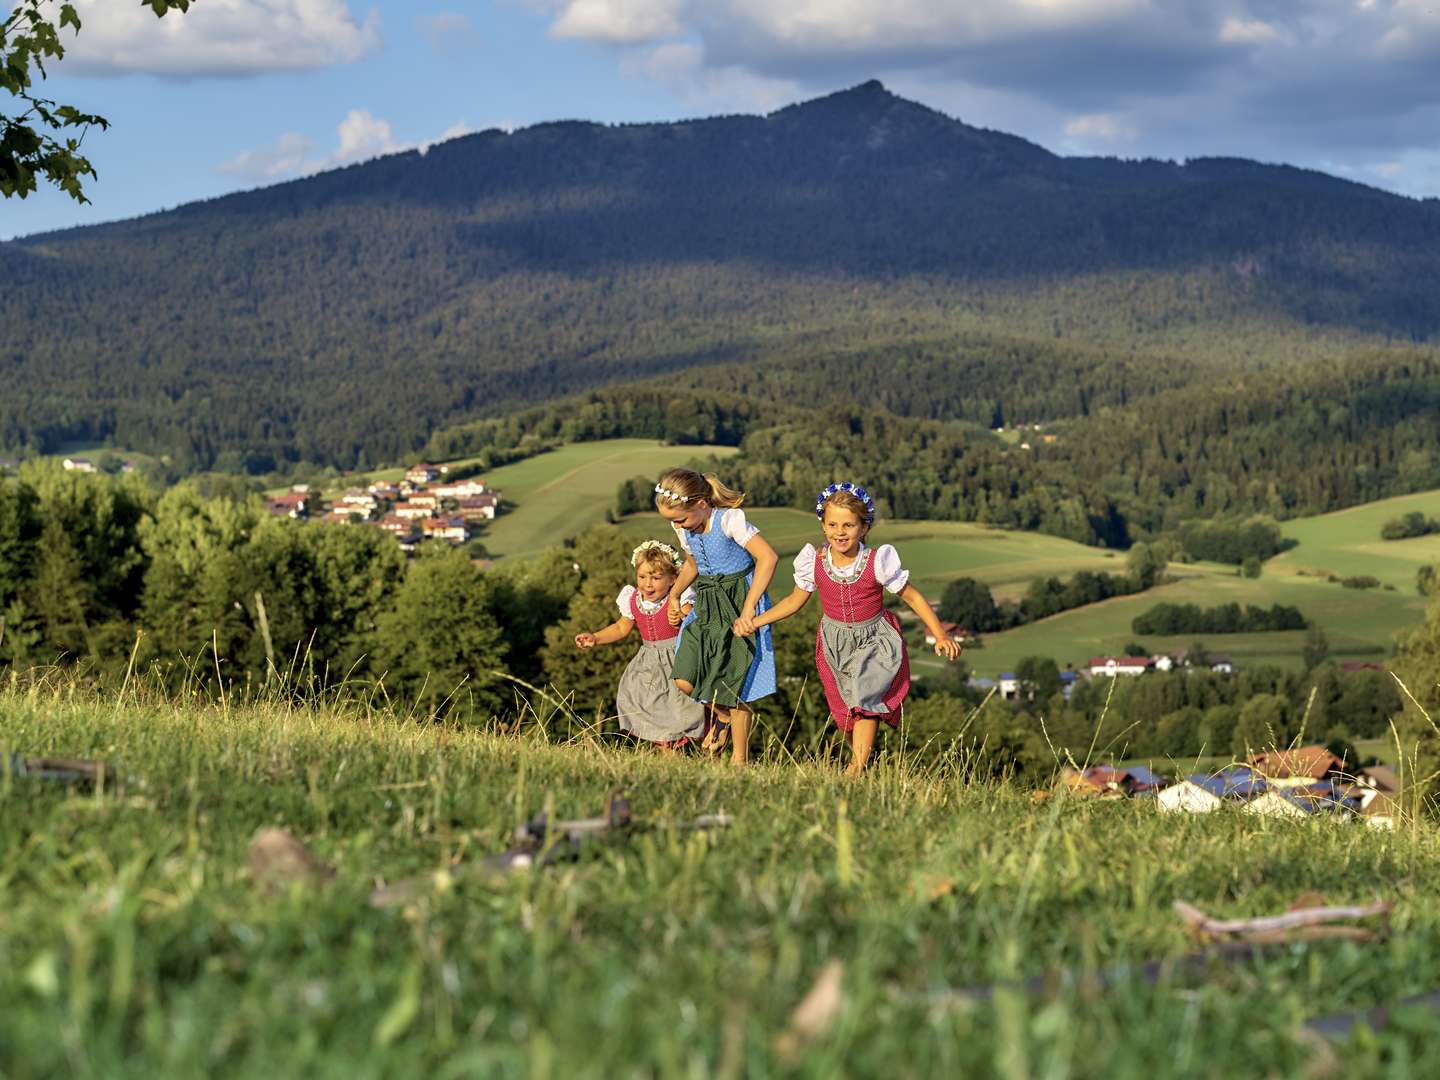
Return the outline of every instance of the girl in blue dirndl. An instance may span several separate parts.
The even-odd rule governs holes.
[[[673,469],[662,476],[655,489],[657,509],[672,525],[687,559],[671,589],[668,616],[673,625],[682,625],[681,596],[693,582],[696,596],[695,606],[686,619],[673,669],[674,682],[682,691],[713,708],[714,726],[705,745],[717,750],[729,730],[734,764],[747,763],[753,702],[776,691],[774,646],[769,628],[756,628],[754,618],[771,606],[766,590],[779,558],[740,509],[744,496],[723,486],[717,478],[685,469]]]

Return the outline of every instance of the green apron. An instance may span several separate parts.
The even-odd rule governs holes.
[[[691,683],[695,687],[691,695],[695,700],[729,707],[741,704],[739,696],[756,653],[756,645],[752,638],[735,636],[731,626],[739,616],[749,590],[747,579],[754,567],[730,574],[698,577],[695,582],[697,599],[692,618],[684,627],[673,668],[673,678]]]

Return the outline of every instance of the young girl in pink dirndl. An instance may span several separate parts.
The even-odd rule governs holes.
[[[820,550],[807,543],[794,562],[795,588],[789,596],[752,620],[754,628],[769,624],[799,612],[818,591],[823,612],[817,634],[816,663],[830,712],[852,750],[852,761],[846,772],[852,776],[866,768],[880,722],[898,727],[901,707],[910,687],[909,657],[897,617],[883,606],[885,591],[897,596],[913,610],[935,640],[935,653],[951,661],[960,655],[961,645],[945,633],[925,597],[908,581],[909,575],[891,544],[871,550],[864,542],[875,520],[875,503],[863,487],[844,482],[826,487],[817,500],[816,509],[826,541]]]

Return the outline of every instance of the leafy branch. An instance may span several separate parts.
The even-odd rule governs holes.
[[[25,197],[36,190],[39,176],[82,203],[88,202],[82,186],[83,177],[98,178],[92,163],[79,152],[90,127],[109,128],[106,118],[34,94],[35,83],[48,77],[47,62],[61,60],[66,53],[61,31],[68,29],[78,35],[82,23],[72,3],[61,3],[55,17],[53,0],[21,0],[0,25],[0,87],[16,100],[17,111],[12,114],[0,113],[0,195]],[[141,0],[159,18],[171,10],[187,11],[192,0]]]

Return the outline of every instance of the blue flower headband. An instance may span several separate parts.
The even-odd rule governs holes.
[[[823,520],[825,506],[830,497],[842,491],[853,495],[863,503],[867,511],[867,524],[872,524],[876,515],[876,509],[874,501],[865,488],[847,481],[838,483],[833,483],[824,489],[817,498],[815,509],[816,517]]]

